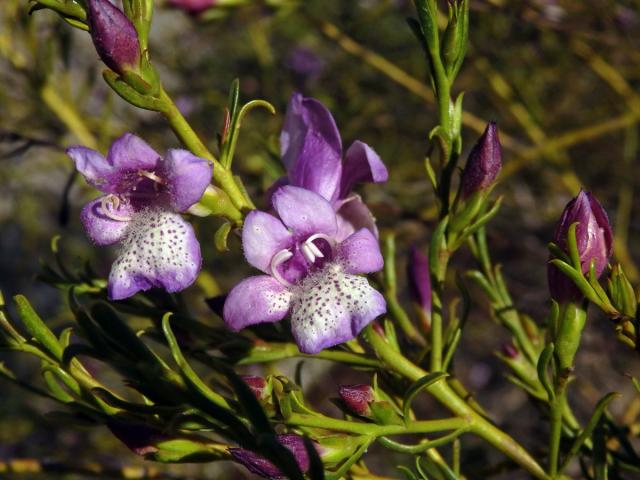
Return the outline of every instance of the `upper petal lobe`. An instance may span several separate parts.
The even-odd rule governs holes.
[[[167,182],[167,186],[173,208],[178,212],[182,212],[186,210],[195,203],[199,201],[211,180],[212,172],[212,164],[207,160],[196,156],[187,150],[179,149],[170,149],[162,162],[161,175]]]
[[[268,274],[270,263],[275,254],[284,249],[289,247],[293,241],[292,235],[283,224],[280,220],[267,213],[259,211],[252,211],[247,215],[242,232],[242,241],[244,253],[247,260],[250,264]]]
[[[302,188],[291,186],[284,186],[273,194],[272,201],[274,208],[285,225],[293,231],[295,235],[302,237],[317,233],[321,233],[331,236],[335,235],[337,228],[337,222],[335,213],[330,203],[318,194]]]
[[[310,98],[305,98],[300,94],[294,94],[289,103],[280,142],[282,156],[291,184],[312,190],[330,201],[337,199],[340,187],[340,180],[342,173],[342,144],[336,124],[330,112],[317,100]]]
[[[344,198],[349,194],[356,183],[363,182],[369,182],[380,183],[388,181],[388,172],[384,164],[378,155],[370,146],[363,142],[359,141],[355,141],[348,149],[346,153],[341,182],[341,189],[340,198]]]

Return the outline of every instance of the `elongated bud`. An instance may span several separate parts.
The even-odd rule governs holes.
[[[582,272],[586,274],[589,270],[591,262],[595,260],[595,272],[599,277],[608,263],[612,253],[612,230],[606,212],[597,200],[591,193],[581,190],[578,196],[569,202],[565,208],[555,231],[553,242],[564,251],[568,253],[568,232],[572,224],[578,223],[575,234]],[[572,281],[553,265],[548,264],[548,282],[551,295],[558,303],[580,300],[583,296],[579,290]]]
[[[502,148],[499,139],[498,129],[495,122],[490,122],[487,126],[483,134],[479,139],[471,151],[461,177],[461,186],[463,198],[467,198],[477,192],[485,190],[494,184],[502,166]]]
[[[284,479],[282,472],[272,462],[256,453],[242,448],[230,448],[229,452],[234,458],[239,463],[246,467],[251,472],[264,478],[275,479]],[[305,447],[303,437],[293,434],[283,434],[277,436],[278,442],[289,450],[293,455],[302,472],[307,472],[309,468],[309,459],[307,451]]]
[[[613,305],[618,311],[630,318],[635,318],[638,304],[633,286],[624,272],[621,265],[618,264],[613,267],[608,283],[610,297]]]
[[[136,29],[132,22],[126,17],[122,11],[115,6],[108,0],[88,0],[88,22],[91,36],[97,52],[102,61],[112,70],[121,75],[128,71],[134,71],[138,69],[141,57],[140,46]]]
[[[409,261],[407,266],[408,274],[408,284],[412,298],[428,316],[430,316],[432,305],[432,294],[428,260],[427,256],[416,247],[412,247],[410,253]]]
[[[370,414],[369,404],[374,400],[374,393],[372,387],[366,384],[357,384],[355,385],[340,385],[338,390],[340,398],[349,410],[357,415],[366,416]]]

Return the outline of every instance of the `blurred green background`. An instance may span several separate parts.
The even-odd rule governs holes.
[[[506,199],[488,234],[495,256],[502,263],[518,306],[542,323],[548,308],[546,281],[546,245],[563,206],[582,186],[593,191],[609,212],[616,233],[615,254],[636,286],[640,278],[636,262],[640,260],[640,213],[638,168],[640,103],[640,1],[585,0],[471,1],[470,47],[454,93],[465,92],[464,148],[467,153],[488,120],[496,120],[501,131],[505,165],[497,192]],[[414,14],[411,2],[400,0],[308,0],[275,7],[258,2],[238,8],[214,8],[198,19],[158,3],[150,45],[151,57],[167,88],[197,132],[213,147],[221,127],[230,82],[239,77],[243,101],[262,97],[277,107],[277,116],[254,110],[244,122],[234,168],[242,175],[256,203],[261,206],[264,191],[282,172],[278,157],[278,138],[288,97],[296,90],[320,99],[332,110],[346,145],[358,138],[372,145],[390,169],[390,180],[385,186],[368,186],[362,191],[384,229],[396,230],[402,256],[410,244],[426,245],[434,213],[433,195],[423,172],[428,133],[437,120],[425,60],[404,19]],[[79,208],[95,193],[72,175],[72,166],[62,149],[78,142],[105,151],[112,140],[126,131],[138,133],[160,152],[179,144],[159,115],[129,106],[108,89],[101,77],[102,68],[87,34],[64,23],[54,12],[38,11],[29,16],[27,0],[2,0],[0,14],[0,287],[6,299],[19,292],[27,295],[53,326],[69,321],[61,292],[36,280],[41,258],[49,260],[51,236],[61,235],[60,249],[79,266],[90,257],[97,271],[107,274],[112,251],[91,247],[78,222]],[[143,464],[104,431],[76,430],[45,416],[53,407],[4,382],[0,388],[0,462],[18,458],[50,459],[71,466],[93,461],[115,467]],[[521,439],[543,435],[524,396],[501,377],[502,369],[492,355],[508,338],[490,318],[480,294],[477,300],[456,371],[509,432]],[[627,373],[640,375],[637,356],[620,347],[608,322],[594,314],[578,362],[578,412],[586,413],[602,394],[613,389],[628,391]],[[241,263],[239,241],[231,240],[231,254],[215,253],[212,239],[218,222],[206,218],[196,224],[205,253],[206,280],[190,293],[198,310],[203,296],[226,290],[250,270]],[[173,467],[167,471],[186,478],[239,478],[246,473],[230,465]],[[332,390],[336,378],[354,381],[346,371],[320,368],[308,383],[311,392]],[[0,353],[0,361],[6,361],[25,378],[35,375],[35,366]],[[487,460],[480,451],[469,463],[481,465]],[[618,413],[624,414],[627,400],[621,400]]]

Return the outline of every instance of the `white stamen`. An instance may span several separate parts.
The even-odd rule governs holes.
[[[310,242],[306,242],[306,245],[315,256],[316,257],[320,258],[324,258],[324,255],[320,250],[314,243]]]
[[[313,264],[315,260],[315,257],[313,252],[311,249],[309,244],[305,243],[300,246],[302,252],[304,256],[309,262]]]
[[[138,170],[138,175],[145,177],[157,183],[162,185],[166,184],[165,180],[160,177],[154,173],[146,170],[140,170],[139,172]]]
[[[281,284],[287,287],[291,287],[294,285],[284,279],[278,270],[279,266],[293,257],[293,253],[287,249],[283,249],[274,255],[270,263],[270,268],[272,276]]]
[[[120,199],[116,195],[110,194],[103,197],[101,201],[101,209],[103,214],[107,217],[113,220],[123,222],[130,222],[132,217],[128,216],[119,215],[114,211],[118,209],[120,203]]]

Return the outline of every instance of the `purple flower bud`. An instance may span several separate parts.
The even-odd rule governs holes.
[[[409,261],[407,266],[408,274],[408,283],[411,295],[414,301],[428,314],[430,314],[432,305],[430,276],[428,259],[417,247],[412,247],[410,253]]]
[[[160,431],[141,424],[136,424],[128,423],[116,420],[108,420],[107,427],[116,438],[117,438],[134,453],[141,456],[146,456],[154,453],[158,451],[156,444],[160,441],[169,439],[170,437],[163,435]]]
[[[251,472],[264,478],[275,479],[282,479],[286,478],[282,473],[272,462],[256,453],[242,448],[230,448],[229,452],[237,462],[242,464]],[[293,434],[283,434],[277,436],[278,442],[289,450],[293,455],[302,472],[307,472],[309,468],[309,459],[307,451],[305,447],[303,437]]]
[[[210,8],[214,6],[216,0],[169,0],[169,4],[173,7],[183,10],[191,15],[198,15]]]
[[[473,194],[489,187],[493,185],[502,167],[502,150],[499,138],[498,129],[495,122],[490,122],[487,126],[483,134],[479,139],[471,151],[461,177],[461,185],[463,198],[467,198]]]
[[[258,399],[263,398],[263,394],[267,383],[265,379],[259,376],[247,375],[242,375],[241,378],[253,392]]]
[[[88,8],[88,23],[91,36],[97,52],[102,61],[112,70],[120,74],[128,70],[138,69],[141,54],[137,31],[132,22],[126,17],[122,11],[115,6],[108,0],[89,0],[87,4]]]
[[[595,270],[598,278],[605,268],[612,254],[612,230],[606,212],[597,200],[591,193],[581,190],[578,196],[569,202],[565,208],[555,231],[553,242],[564,251],[568,253],[568,246],[567,237],[570,226],[574,223],[578,222],[576,229],[576,239],[583,274],[589,271],[591,262],[595,259]],[[548,283],[552,298],[561,303],[580,300],[582,298],[582,294],[572,281],[553,265],[548,264]]]
[[[503,355],[508,358],[513,359],[517,358],[519,356],[519,352],[516,346],[515,347],[511,342],[503,344],[501,350]]]
[[[355,385],[340,385],[338,390],[341,401],[342,400],[349,410],[358,415],[368,415],[370,412],[369,405],[374,399],[374,393],[371,387],[366,384],[359,384]]]

